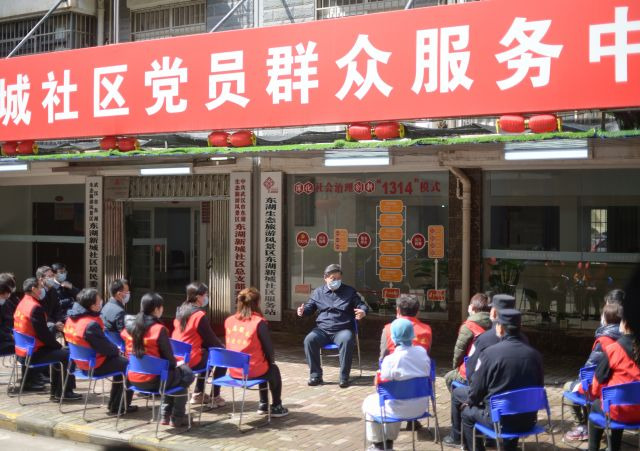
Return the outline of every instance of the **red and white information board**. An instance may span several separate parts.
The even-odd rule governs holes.
[[[18,57],[0,61],[0,141],[220,129],[256,128],[426,118],[497,115],[505,113],[636,107],[640,105],[640,2],[636,0],[538,0],[534,2],[495,0],[389,12],[279,26],[169,38]],[[356,192],[367,192],[366,183],[360,182],[353,187]]]

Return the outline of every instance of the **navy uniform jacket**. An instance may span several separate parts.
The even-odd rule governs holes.
[[[77,294],[81,291],[77,288],[73,287],[70,289],[65,287],[57,283],[52,288],[48,289],[56,293],[57,297],[57,302],[53,309],[52,316],[53,322],[65,322],[68,316],[69,312],[73,307]]]
[[[105,329],[107,331],[120,333],[125,328],[125,310],[124,305],[114,298],[110,298],[108,302],[103,307],[101,311],[101,316],[104,323]]]
[[[479,335],[473,345],[470,356],[469,356],[466,367],[466,380],[471,381],[475,370],[478,358],[481,352],[487,348],[500,342],[500,338],[496,334],[496,324],[494,321],[492,328]],[[525,335],[521,333],[520,336],[523,342],[527,344],[529,343]]]
[[[368,308],[353,287],[343,284],[338,289],[333,291],[325,284],[314,290],[304,307],[303,316],[311,315],[317,311],[319,312],[316,322],[318,328],[328,333],[336,333],[341,330],[354,328],[353,323],[355,316],[354,309],[358,308],[368,313]]]
[[[539,352],[524,342],[521,337],[511,336],[506,336],[501,341],[482,352],[479,356],[473,379],[470,386],[468,403],[472,406],[489,406],[488,400],[492,395],[522,388],[544,386],[544,378],[542,358]],[[503,420],[503,424],[507,430],[516,430],[522,427],[526,428],[536,423],[537,411],[525,414],[510,416]]]

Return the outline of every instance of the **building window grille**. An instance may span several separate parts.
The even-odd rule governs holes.
[[[320,20],[325,19],[348,16],[357,15],[403,9],[407,0],[316,0],[316,19]]]
[[[195,2],[181,3],[162,8],[158,8],[132,11],[131,16],[131,35],[132,41],[136,41],[169,37],[192,34],[201,33],[206,32],[206,4],[203,0]]]
[[[607,252],[607,208],[592,208],[590,211],[590,218],[591,252]]]
[[[96,41],[96,17],[75,13],[64,13],[54,15],[47,19],[25,43],[15,55],[22,55],[80,48],[94,46]],[[5,57],[9,54],[37,23],[40,17],[30,19],[0,23],[0,57]]]

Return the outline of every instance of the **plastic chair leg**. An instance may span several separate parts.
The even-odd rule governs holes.
[[[92,370],[90,375],[89,382],[89,391],[88,389],[85,395],[85,401],[84,405],[83,416],[82,417],[85,422],[87,422],[86,415],[87,408],[89,395],[90,395],[90,389],[93,375],[93,371]],[[64,392],[64,387],[63,389],[63,393],[61,397],[61,402]],[[103,386],[104,388],[104,378],[103,380]],[[103,393],[104,393],[104,389],[103,388]],[[68,382],[68,377],[67,380]],[[104,401],[103,404],[104,406]]]
[[[361,358],[361,354],[359,341],[359,337],[360,336],[356,335],[356,341],[358,357],[359,371],[359,377],[362,377],[362,371]]]
[[[118,425],[121,414],[126,408],[125,402],[126,396],[126,386],[125,381],[126,379],[124,374],[122,374],[122,378],[121,380],[122,386],[122,390],[121,397],[119,402],[116,421],[116,425],[115,427],[117,432],[120,433],[118,429]],[[114,383],[113,380],[112,383]]]
[[[432,397],[433,414],[435,425],[434,438],[435,442],[439,442],[441,451],[443,450],[443,445],[440,434],[439,425],[437,414],[435,399],[433,398]]]
[[[160,425],[161,415],[162,417],[161,412],[162,407],[161,407],[164,401],[165,396],[164,394],[164,390],[163,390],[160,396],[160,408],[159,406],[158,413],[156,423],[155,434],[155,438],[158,439],[159,423]],[[154,401],[154,406],[155,404],[155,399]]]
[[[25,368],[21,382],[19,391],[18,396],[18,401],[19,405],[24,406],[23,402],[22,402],[21,398],[26,380],[28,374],[30,361],[30,357],[26,357],[28,358],[25,361]]]
[[[17,357],[14,358],[14,363],[13,367],[7,386],[7,395],[8,397],[12,397],[12,393],[11,393],[17,383],[14,381],[14,377],[18,378],[17,377]]]
[[[62,410],[62,405],[66,389],[66,385],[68,382],[69,377],[69,373],[71,366],[69,365],[65,376],[63,380],[61,391],[61,394],[59,402],[59,411],[60,413],[64,413]],[[91,381],[89,381],[89,387],[88,389],[90,392],[91,388]],[[88,391],[85,397],[88,401]],[[84,418],[84,412],[83,414],[83,420]],[[86,407],[86,402],[85,405]]]
[[[239,423],[238,427],[240,432],[242,432],[242,420],[244,409],[245,396],[246,390],[246,386],[243,386],[242,395],[241,408],[240,412]]]

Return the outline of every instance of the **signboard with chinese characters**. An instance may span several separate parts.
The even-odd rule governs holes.
[[[282,298],[281,294],[283,269],[281,252],[282,244],[282,222],[283,206],[282,201],[283,177],[281,172],[262,172],[261,176],[260,195],[260,264],[260,289],[262,297],[262,310],[267,320],[281,321]]]
[[[231,235],[230,246],[231,288],[232,298],[230,311],[235,311],[235,300],[237,295],[241,290],[250,286],[251,276],[251,235],[250,230],[251,206],[251,172],[231,172],[230,177],[230,225]]]
[[[506,113],[564,111],[637,107],[640,103],[640,3],[636,0],[539,0],[534,2],[486,1],[404,10],[279,26],[200,34],[24,56],[0,61],[0,141],[119,135],[204,130],[254,128],[469,116],[494,116]],[[366,181],[354,184],[354,192],[367,192]]]
[[[85,223],[85,287],[90,288],[96,288],[100,293],[102,288],[102,236],[103,210],[102,206],[103,194],[103,180],[101,176],[95,177],[87,177],[85,184],[85,202],[86,206]]]
[[[399,199],[386,199],[380,201],[376,207],[378,244],[377,249],[377,259],[378,277],[381,282],[401,282],[404,277],[405,273],[404,269],[406,257],[404,238],[406,233],[406,209],[403,201]]]
[[[428,257],[432,259],[443,259],[445,253],[444,226],[440,225],[430,225],[428,228]]]

